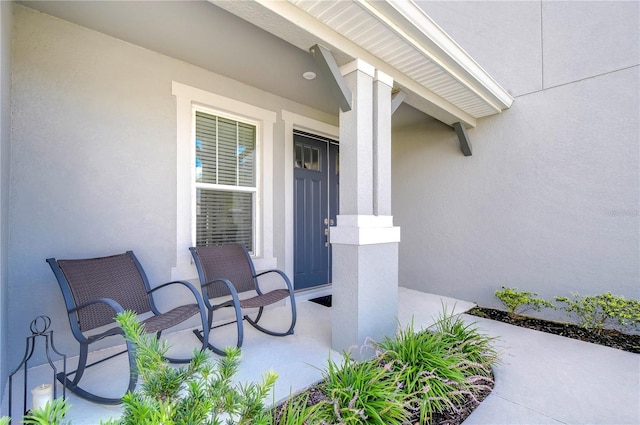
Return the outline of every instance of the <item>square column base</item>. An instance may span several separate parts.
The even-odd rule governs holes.
[[[332,348],[337,351],[349,351],[354,358],[359,359],[370,358],[374,351],[367,347],[369,340],[380,341],[395,334],[397,326],[398,304],[398,242],[378,244],[356,245],[333,244]]]

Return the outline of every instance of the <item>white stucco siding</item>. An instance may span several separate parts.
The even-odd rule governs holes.
[[[417,129],[394,132],[394,183],[394,216],[404,235],[400,250],[400,285],[493,305],[493,292],[502,285],[537,291],[545,297],[577,291],[584,294],[611,291],[629,297],[639,298],[638,207],[639,203],[638,132],[638,74],[634,69],[620,72],[520,98],[508,114],[485,120],[482,125],[467,131],[475,149],[472,157],[462,157],[454,131],[436,122]]]
[[[509,111],[480,121],[477,127],[467,131],[474,148],[472,157],[462,157],[454,130],[434,121],[395,129],[393,135],[393,209],[397,224],[403,228],[399,265],[401,285],[490,305],[498,305],[492,294],[503,285],[534,291],[545,297],[568,294],[572,291],[587,294],[609,292],[640,299],[640,261],[638,224],[640,203],[639,135],[639,68],[619,63],[620,68],[586,78],[582,75],[572,75],[574,81],[518,97]],[[609,3],[614,16],[620,15],[619,7],[629,12],[626,4]],[[638,28],[626,25],[627,37],[637,37]],[[626,43],[617,31],[607,35]],[[478,13],[478,27],[484,26],[482,13]],[[612,64],[618,55],[614,50]]]
[[[9,238],[8,217],[9,167],[11,112],[10,106],[11,70],[11,44],[12,36],[13,2],[0,2],[0,171],[1,176],[0,199],[0,383],[0,399],[4,399],[5,384],[9,366],[4,354],[7,348],[8,314],[8,242]]]
[[[279,111],[286,109],[324,121],[337,119],[307,107],[171,58],[49,16],[15,4],[12,104],[13,112],[11,181],[9,221],[11,232],[9,248],[9,341],[13,341],[9,354],[10,365],[18,362],[30,320],[43,313],[51,317],[58,347],[68,354],[76,354],[76,345],[68,331],[68,323],[59,289],[45,257],[82,258],[134,250],[153,285],[168,281],[176,261],[176,102],[172,92],[172,80],[271,111],[279,118]],[[273,187],[274,252],[277,256],[284,252],[283,211],[284,187]],[[284,165],[283,148],[279,146],[269,155],[273,162],[262,166],[273,168],[274,181],[283,181]],[[283,126],[281,121],[274,126],[274,144],[283,143]],[[160,304],[179,302],[166,297]]]
[[[503,87],[515,96],[540,90],[542,86],[542,75],[540,71],[542,66],[541,11],[541,3],[536,1],[507,1],[491,2],[469,1],[419,1],[415,2],[440,26],[484,69]]]
[[[544,58],[544,87],[551,87],[631,67],[640,64],[640,2],[636,1],[543,1],[542,6]]]
[[[640,63],[640,51],[638,21],[640,3],[633,1],[553,1],[417,1],[418,5],[431,17],[491,75],[514,96],[520,95],[637,65]]]

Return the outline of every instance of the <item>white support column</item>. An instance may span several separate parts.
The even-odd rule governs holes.
[[[393,81],[390,77],[378,72],[370,65],[359,59],[344,66],[341,70],[353,94],[352,110],[340,113],[340,214],[337,218],[337,225],[330,231],[330,238],[333,248],[333,303],[332,346],[336,351],[351,350],[355,357],[367,357],[373,353],[360,350],[368,338],[378,341],[395,333],[397,322],[398,269],[398,244],[400,240],[400,228],[392,226],[390,185],[391,167],[390,145],[391,141],[391,88]]]
[[[372,66],[362,60],[356,60],[340,68],[353,95],[352,109],[346,112],[340,111],[340,157],[341,161],[340,174],[340,214],[373,214],[373,143],[373,94],[372,87],[375,70]],[[345,157],[348,162],[344,163]]]
[[[393,85],[393,78],[377,69],[373,87],[374,99],[373,109],[374,113],[373,131],[374,135],[373,139],[374,193],[374,215],[391,215],[391,121],[392,107],[391,92]]]

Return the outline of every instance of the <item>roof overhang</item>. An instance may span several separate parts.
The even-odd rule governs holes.
[[[406,93],[405,103],[449,125],[460,122],[469,127],[475,127],[477,119],[499,113],[511,106],[514,99],[448,35],[412,1],[366,0],[351,0],[332,2],[321,0],[295,0],[281,1],[261,0],[236,2],[230,1],[209,0],[216,5],[306,51],[318,43],[330,50],[337,64],[343,65],[355,59],[362,59],[394,78],[394,89]]]

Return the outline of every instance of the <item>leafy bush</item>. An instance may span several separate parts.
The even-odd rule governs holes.
[[[272,419],[272,424],[285,425],[299,425],[316,424],[321,422],[319,408],[322,407],[322,403],[309,405],[310,400],[309,393],[307,392],[291,398],[278,408],[274,409]]]
[[[520,315],[527,311],[532,310],[538,311],[543,307],[554,308],[554,305],[549,301],[538,297],[536,293],[518,291],[517,288],[503,287],[495,292],[495,296],[504,304],[510,314],[514,316]]]
[[[123,398],[124,412],[120,419],[102,423],[106,425],[117,425],[224,424],[269,424],[270,418],[269,412],[263,402],[278,377],[272,372],[266,374],[260,384],[253,383],[245,385],[232,385],[231,381],[238,369],[239,359],[239,350],[235,348],[226,349],[227,356],[216,361],[215,367],[208,359],[208,352],[195,350],[193,358],[188,366],[179,368],[168,365],[164,357],[168,349],[166,341],[161,344],[156,336],[148,335],[144,332],[143,325],[137,321],[133,312],[126,312],[118,315],[116,319],[120,324],[126,336],[136,347],[136,363],[141,383],[141,389],[126,394]]]
[[[56,398],[51,402],[47,402],[45,406],[38,409],[30,410],[23,418],[22,424],[33,425],[65,425],[70,423],[64,421],[64,417],[71,406],[62,398]],[[11,422],[11,417],[0,417],[0,425],[9,425]]]
[[[47,402],[45,406],[39,409],[32,410],[27,414],[23,420],[23,423],[29,425],[63,425],[69,423],[64,421],[64,417],[71,406],[63,398],[56,398],[51,403]]]
[[[458,315],[448,314],[445,309],[443,313],[433,326],[433,331],[441,336],[442,339],[453,347],[465,357],[471,365],[475,365],[475,372],[485,376],[490,375],[490,367],[499,362],[499,354],[493,345],[496,339],[483,334],[478,330],[476,323],[467,323]]]
[[[329,400],[321,402],[318,412],[320,420],[329,423],[366,424],[389,425],[405,423],[408,418],[407,404],[402,393],[398,391],[399,386],[398,375],[390,373],[390,367],[380,367],[376,359],[357,363],[352,359],[345,352],[341,366],[330,360],[324,375],[324,381],[319,385]]]
[[[400,390],[410,399],[414,410],[419,410],[421,424],[429,421],[433,414],[455,409],[469,396],[473,397],[478,391],[489,389],[492,382],[490,366],[497,361],[497,354],[490,344],[493,339],[480,334],[474,326],[465,324],[460,317],[454,317],[445,313],[431,330],[415,332],[411,323],[405,330],[400,330],[394,338],[388,338],[379,344],[381,362],[391,368],[401,382]]]
[[[608,321],[615,321],[621,326],[637,326],[640,322],[640,302],[632,299],[626,299],[621,296],[615,296],[609,292],[593,296],[581,296],[575,292],[572,299],[565,296],[559,296],[555,297],[556,301],[565,303],[564,311],[576,313],[579,319],[579,325],[587,329],[600,333],[605,327]]]

